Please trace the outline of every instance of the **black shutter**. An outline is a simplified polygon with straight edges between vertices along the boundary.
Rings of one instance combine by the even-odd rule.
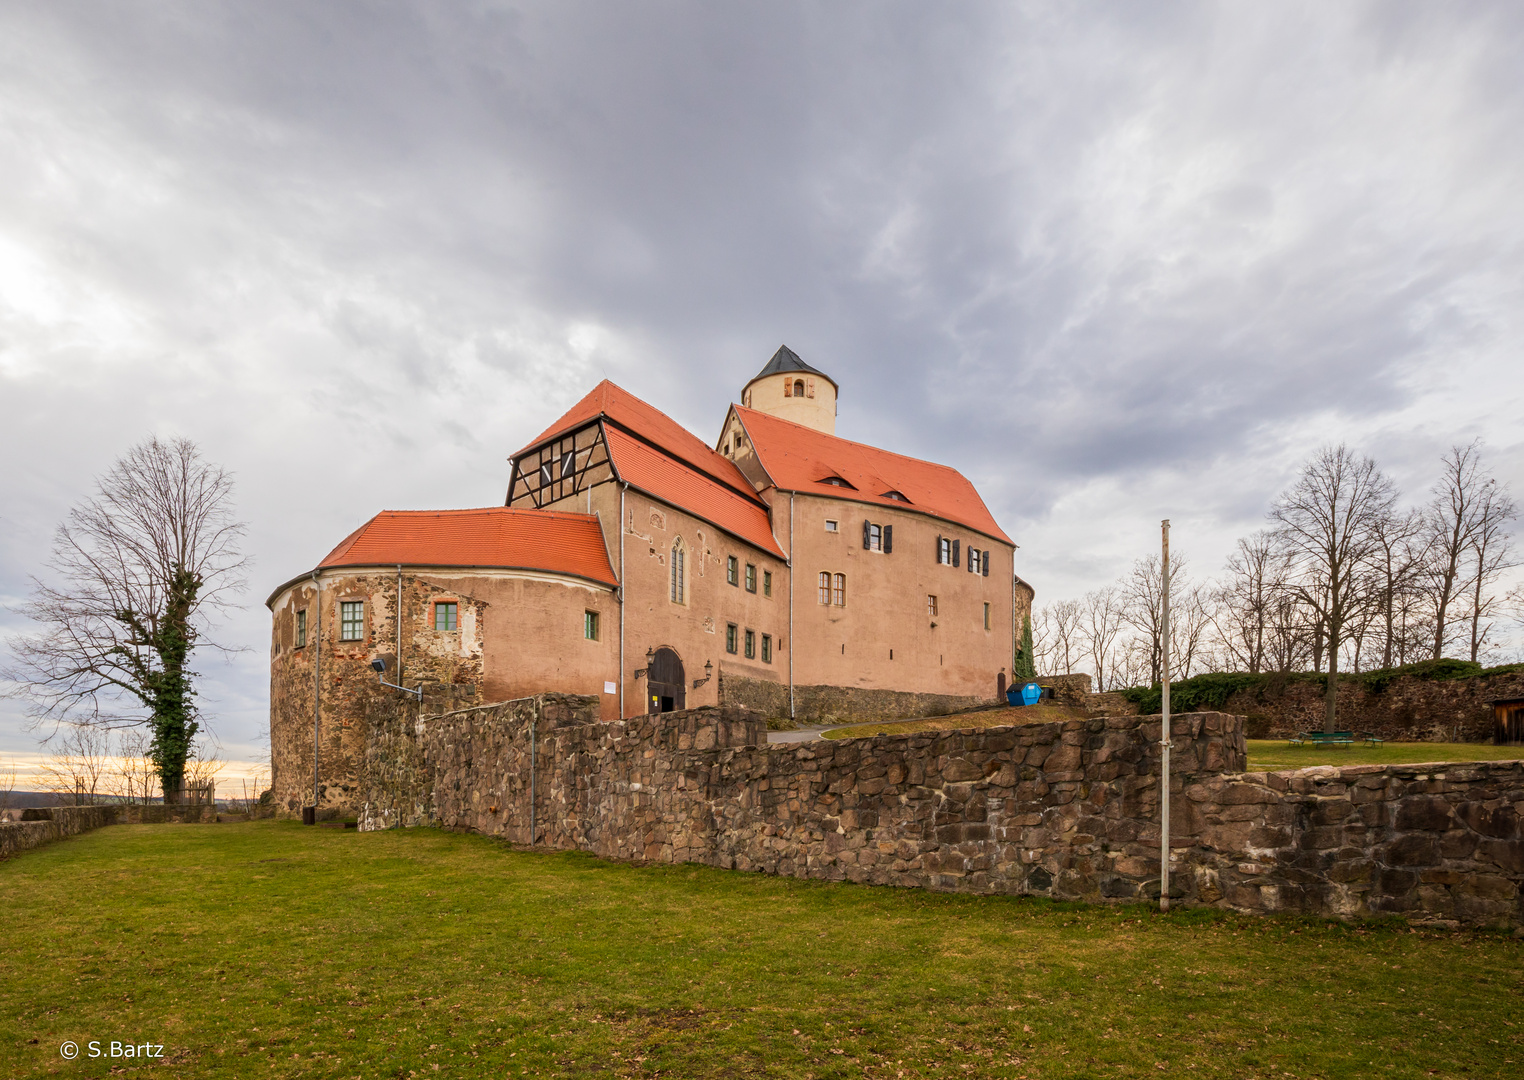
[[[951,566],[958,567],[960,564],[960,549],[961,541],[955,538],[952,542]]]
[[[936,543],[934,561],[940,565],[942,558],[942,547],[943,539],[939,534],[936,539]]]
[[[982,552],[982,576],[988,577],[990,570],[990,553],[986,550]]]
[[[887,554],[892,552],[892,525],[884,525],[882,532],[882,538],[883,542],[882,547],[883,552]]]
[[[863,534],[862,545],[864,550],[870,549],[870,522],[865,519],[863,523]]]

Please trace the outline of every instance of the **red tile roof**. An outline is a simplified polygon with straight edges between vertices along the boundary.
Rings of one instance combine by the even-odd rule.
[[[1013,543],[998,525],[971,483],[957,470],[844,439],[739,405],[734,407],[763,466],[778,488],[916,511],[962,525],[1008,543]],[[821,481],[837,475],[857,490],[838,487]],[[891,490],[904,495],[908,503],[884,497]]]
[[[607,426],[605,430],[610,454],[619,477],[631,486],[704,520],[780,558],[787,558],[773,536],[768,509],[760,502],[743,497],[705,474],[688,466],[615,427]]]
[[[753,494],[754,488],[735,465],[662,412],[608,380],[604,380],[541,434],[512,456],[516,459],[531,449],[602,416],[656,445],[693,468],[748,496]]]
[[[356,530],[319,563],[319,568],[381,565],[516,568],[574,575],[613,586],[617,584],[597,517],[585,514],[499,507],[440,511],[382,511]]]

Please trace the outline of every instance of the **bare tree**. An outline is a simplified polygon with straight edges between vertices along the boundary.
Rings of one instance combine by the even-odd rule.
[[[1208,627],[1212,625],[1211,595],[1198,584],[1171,593],[1171,605],[1169,633],[1172,682],[1189,678],[1205,643]]]
[[[245,528],[233,517],[231,476],[203,459],[195,444],[181,438],[167,443],[154,438],[129,449],[97,483],[97,494],[72,510],[56,532],[50,564],[56,585],[33,579],[33,597],[21,610],[42,628],[11,640],[12,664],[5,673],[26,700],[35,726],[146,726],[151,734],[150,752],[167,799],[174,800],[182,786],[187,756],[199,728],[190,658],[197,646],[220,647],[208,639],[208,618],[241,588],[244,559],[237,548]]]
[[[1136,561],[1121,586],[1124,619],[1141,634],[1148,648],[1149,659],[1148,670],[1151,683],[1158,683],[1161,678],[1164,642],[1163,603],[1164,584],[1160,556],[1150,555]],[[1179,557],[1172,560],[1170,571],[1171,602],[1174,606],[1184,596],[1186,559]]]
[[[9,812],[15,797],[18,769],[15,760],[8,760],[0,763],[0,822],[8,820],[10,816]]]
[[[1276,544],[1272,533],[1262,530],[1238,541],[1226,564],[1226,579],[1218,590],[1212,612],[1212,619],[1217,638],[1234,669],[1258,674],[1266,670],[1268,641],[1273,621],[1276,602],[1285,581],[1287,568],[1287,554]]]
[[[43,788],[59,802],[70,801],[78,805],[93,803],[98,795],[105,794],[112,765],[109,732],[99,727],[86,725],[73,725],[64,730],[53,745],[53,754],[42,764],[41,781]]]
[[[1419,511],[1393,513],[1375,523],[1374,532],[1375,543],[1369,561],[1371,570],[1374,608],[1380,623],[1380,652],[1377,667],[1388,668],[1401,663],[1406,651],[1405,634],[1407,618],[1428,551],[1424,516]]]
[[[1508,491],[1490,477],[1481,486],[1476,502],[1476,514],[1469,552],[1471,597],[1469,659],[1476,663],[1494,625],[1494,617],[1502,599],[1493,591],[1499,576],[1512,565],[1512,539],[1508,531],[1509,523],[1517,518],[1517,508]]]
[[[1325,731],[1336,731],[1338,662],[1345,629],[1362,599],[1360,571],[1377,546],[1378,522],[1391,515],[1396,497],[1393,486],[1370,458],[1354,454],[1343,445],[1324,448],[1307,462],[1295,484],[1280,496],[1270,515],[1277,526],[1276,532],[1292,558],[1293,576],[1287,587],[1313,612],[1326,636],[1329,663],[1325,707]]]
[[[110,793],[128,802],[147,803],[151,800],[157,781],[156,771],[149,756],[149,740],[141,728],[124,729],[119,735],[116,747],[115,770],[112,776]]]
[[[1433,489],[1433,498],[1426,511],[1427,551],[1422,577],[1433,626],[1432,658],[1440,659],[1452,633],[1453,606],[1464,592],[1464,565],[1477,525],[1478,508],[1488,479],[1481,473],[1479,441],[1464,447],[1455,446],[1444,456],[1442,476]]]
[[[1074,672],[1084,649],[1084,609],[1081,602],[1073,599],[1052,603],[1045,608],[1044,613],[1056,670],[1053,674],[1065,674]]]
[[[1096,677],[1096,689],[1100,691],[1111,688],[1106,678],[1113,649],[1123,624],[1123,604],[1118,588],[1113,585],[1094,590],[1086,595],[1083,602],[1083,631]]]

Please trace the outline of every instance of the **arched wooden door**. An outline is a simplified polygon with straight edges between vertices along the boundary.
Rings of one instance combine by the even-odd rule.
[[[648,693],[648,713],[655,714],[685,709],[685,674],[682,662],[673,649],[663,647],[656,650],[648,671],[647,683]]]

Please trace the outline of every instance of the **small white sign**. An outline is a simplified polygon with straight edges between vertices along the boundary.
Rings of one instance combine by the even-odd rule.
[[[609,681],[604,682],[604,693],[607,694],[612,695],[617,693],[617,686],[615,682]]]

